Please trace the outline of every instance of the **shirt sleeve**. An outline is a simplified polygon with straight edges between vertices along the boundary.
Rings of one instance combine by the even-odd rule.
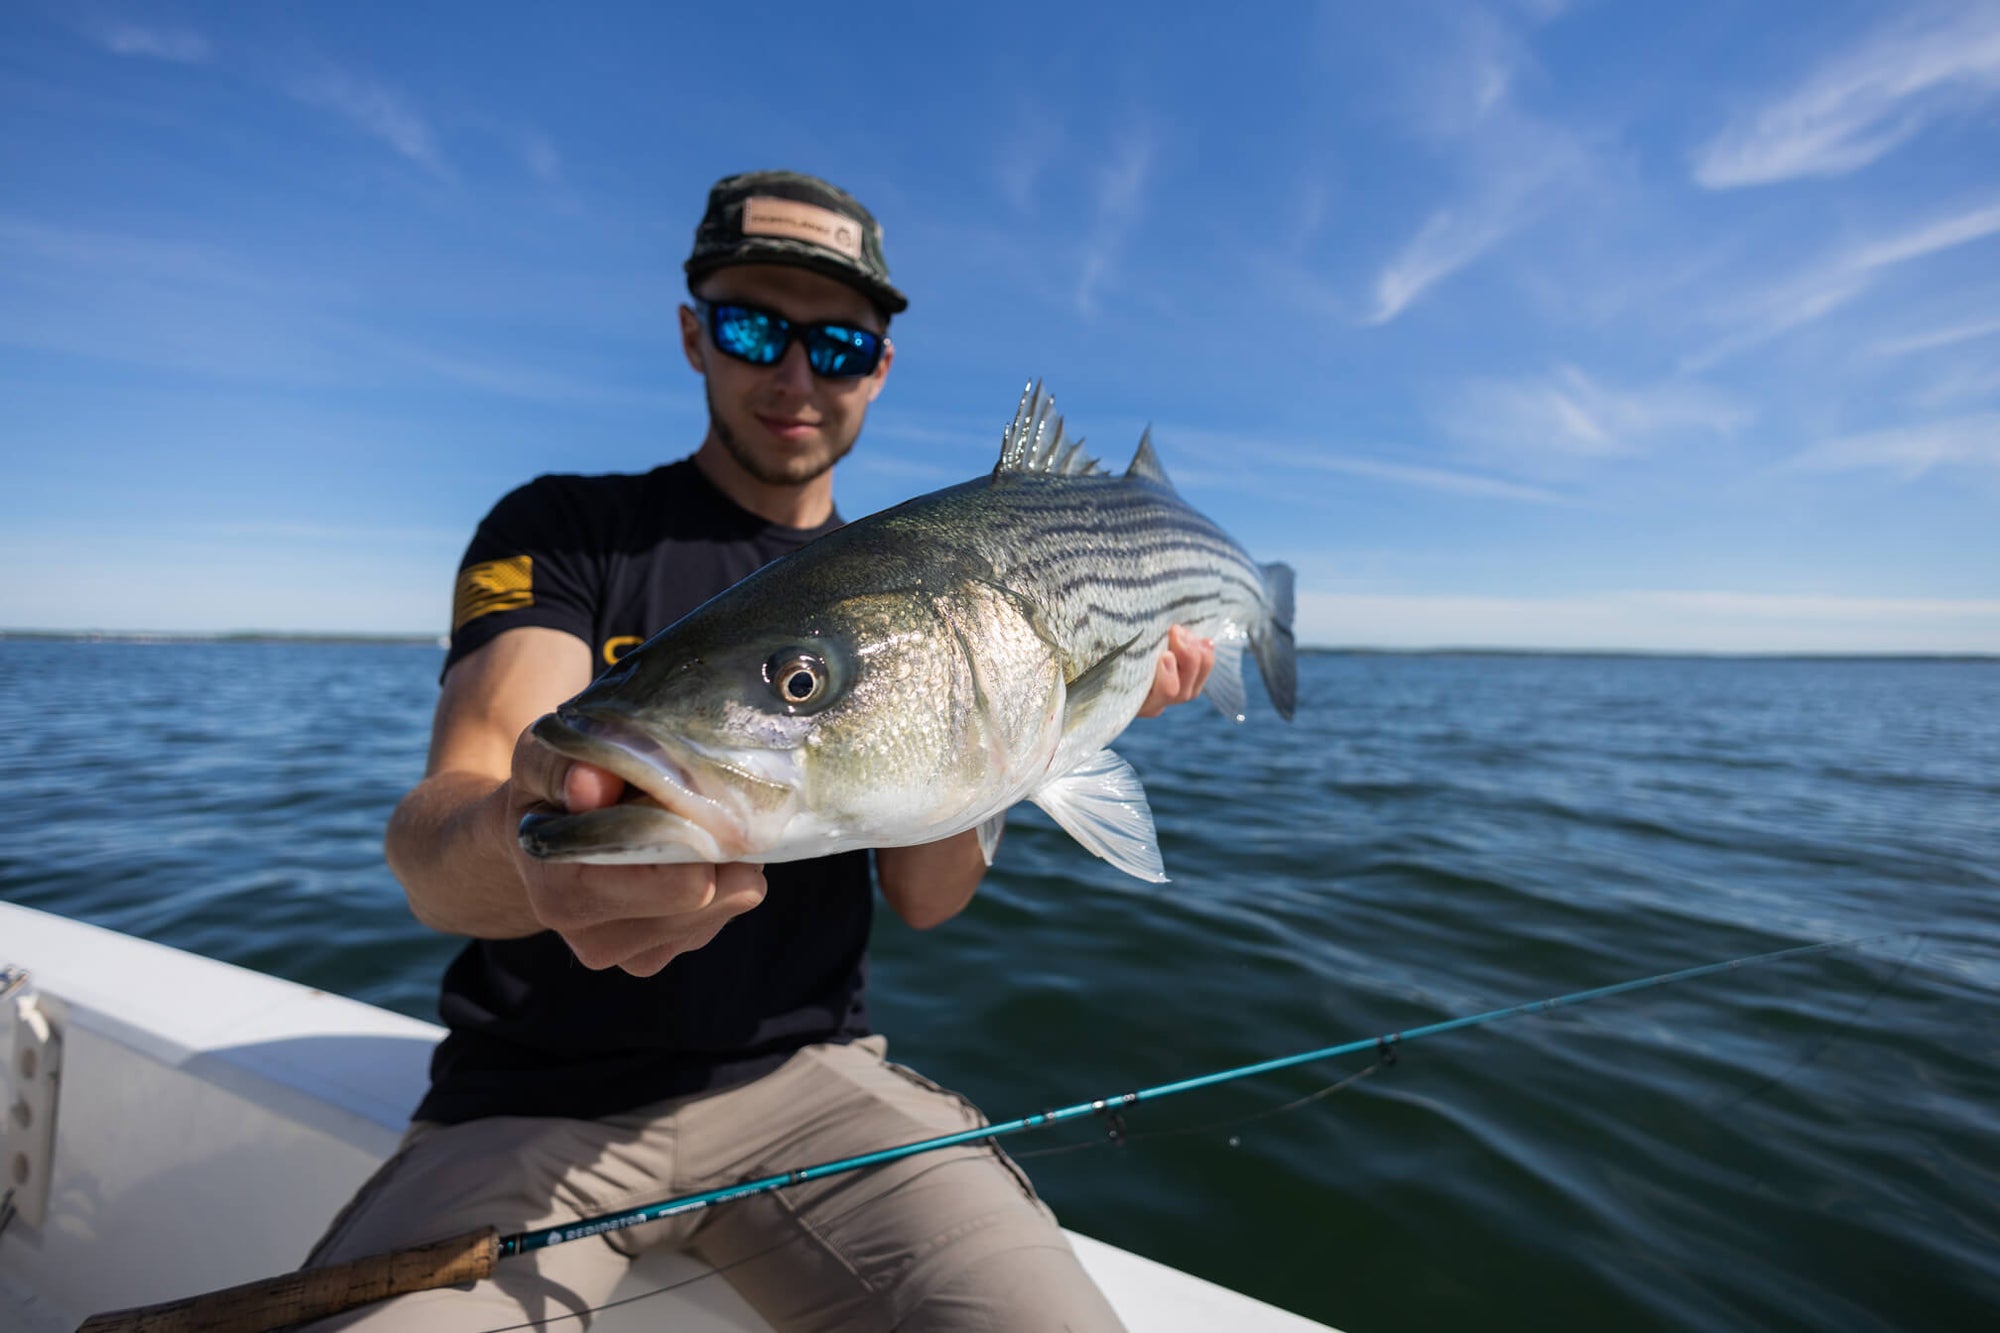
[[[570,633],[587,644],[592,642],[600,597],[602,559],[591,541],[590,507],[571,478],[544,475],[506,495],[479,524],[461,562],[453,593],[450,641],[443,671],[508,630],[528,626],[552,628]]]

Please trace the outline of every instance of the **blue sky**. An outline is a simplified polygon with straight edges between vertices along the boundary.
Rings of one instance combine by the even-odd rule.
[[[497,496],[539,471],[639,470],[689,453],[702,433],[701,394],[674,341],[681,266],[708,184],[727,172],[785,164],[839,180],[877,211],[897,283],[912,295],[890,384],[838,486],[850,518],[987,469],[1023,381],[1041,375],[1105,461],[1122,464],[1146,423],[1180,488],[1258,554],[1297,566],[1302,642],[1332,645],[2000,652],[2000,5],[1479,3],[1147,7],[1143,19],[1082,6],[666,7],[662,6],[11,4],[0,18],[0,627],[437,632],[469,529]]]

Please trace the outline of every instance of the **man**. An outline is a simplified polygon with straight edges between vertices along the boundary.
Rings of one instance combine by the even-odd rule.
[[[497,1224],[503,1232],[536,1228],[984,1123],[970,1103],[884,1060],[885,1041],[867,1032],[862,978],[872,896],[869,852],[766,866],[551,866],[521,852],[515,828],[531,809],[596,809],[621,798],[617,777],[545,750],[525,730],[636,643],[765,563],[838,526],[831,470],[853,445],[895,359],[887,324],[908,303],[889,282],[878,225],[852,196],[814,177],[768,171],[727,178],[714,186],[686,268],[693,301],[679,312],[684,354],[705,383],[710,425],[695,455],[642,476],[543,477],[504,498],[475,533],[462,569],[426,775],[391,817],[385,852],[421,921],[470,940],[445,974],[440,1009],[449,1028],[405,1143],[333,1223],[308,1263],[318,1265]],[[992,1145],[948,1150],[510,1259],[472,1292],[429,1292],[326,1323],[323,1328],[484,1329],[580,1313],[605,1302],[633,1252],[662,1243],[692,1248],[780,1329],[1116,1328],[1118,1323],[1023,1175]],[[873,884],[904,921],[928,929],[965,908],[985,871],[975,832],[931,844],[873,852]],[[1213,649],[1175,632],[1145,712],[1194,697],[1213,663]]]

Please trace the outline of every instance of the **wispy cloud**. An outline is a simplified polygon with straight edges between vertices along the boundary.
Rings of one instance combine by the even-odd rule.
[[[2000,413],[1982,413],[1941,421],[1850,435],[1817,443],[1792,456],[1784,465],[1792,469],[1814,471],[1881,469],[1900,473],[1907,481],[1921,476],[1937,467],[1957,464],[2000,468]]]
[[[564,174],[562,158],[552,141],[539,131],[529,131],[523,137],[521,143],[522,160],[534,177],[545,185],[558,185],[562,183]]]
[[[2000,234],[2000,201],[1918,224],[1901,233],[1848,249],[1771,287],[1730,312],[1728,318],[1741,327],[1688,360],[1688,369],[1703,369],[1790,330],[1819,319],[1847,304],[1870,287],[1883,270]]]
[[[115,273],[122,282],[136,278],[198,282],[236,287],[256,284],[238,257],[211,247],[136,235],[97,231],[0,213],[0,257],[13,257],[24,266],[16,271],[46,277],[52,264],[70,272]]]
[[[214,55],[212,44],[201,34],[186,28],[163,29],[120,21],[100,28],[91,34],[105,50],[121,56],[156,59],[175,63],[196,64],[208,62]]]
[[[1572,0],[1519,0],[1520,7],[1532,18],[1540,22],[1547,22],[1559,17],[1569,9]]]
[[[1986,206],[1924,224],[1910,231],[1858,249],[1846,258],[1844,266],[1861,271],[1868,271],[1922,257],[2000,233],[2000,201]]]
[[[841,465],[843,472],[860,471],[898,480],[908,480],[922,483],[941,484],[966,480],[966,469],[932,461],[913,459],[905,456],[865,450],[858,452]]]
[[[1898,356],[1950,346],[2000,333],[2000,318],[1953,325],[1897,339],[1885,340],[1874,345],[1870,351],[1881,356]]]
[[[1751,413],[1727,396],[1697,383],[1678,380],[1641,388],[1617,388],[1601,384],[1574,365],[1560,365],[1547,375],[1521,380],[1484,380],[1471,383],[1441,412],[1441,425],[1461,438],[1518,453],[1602,458],[1639,453],[1656,441],[1692,431],[1710,434],[1729,434],[1748,422]]]
[[[1510,90],[1528,58],[1524,42],[1482,15],[1460,30],[1457,45],[1418,84],[1425,101],[1416,118],[1417,130],[1426,137],[1445,145],[1458,160],[1466,178],[1459,200],[1434,210],[1377,274],[1363,325],[1381,325],[1392,321],[1432,287],[1477,260],[1549,210],[1565,192],[1588,178],[1589,154],[1580,140],[1554,124],[1523,112],[1510,101]]]
[[[1515,597],[1302,591],[1298,598],[1296,636],[1306,645],[1410,648],[1470,647],[1650,651],[1785,652],[1891,652],[2000,653],[2000,600],[1875,597],[1716,590],[1660,590],[1634,589],[1571,596]]]
[[[2000,362],[1983,358],[1968,361],[1934,375],[1911,395],[1911,401],[1921,407],[1932,410],[1951,405],[2000,398]]]
[[[889,414],[877,409],[871,415],[867,433],[869,439],[891,439],[932,448],[997,455],[1005,423],[986,425],[924,424],[904,412]]]
[[[536,364],[427,347],[372,331],[364,331],[369,349],[427,376],[495,396],[543,403],[667,409],[691,407],[695,399],[685,392],[623,385],[555,370]]]
[[[1011,132],[1001,138],[994,169],[996,181],[1002,196],[1017,212],[1027,213],[1033,210],[1040,183],[1063,148],[1064,135],[1040,100],[1023,102],[1016,115]]]
[[[2000,91],[2000,6],[1976,0],[1882,27],[1832,58],[1794,89],[1731,123],[1694,154],[1694,180],[1713,190],[1810,177],[1836,177],[1860,169],[1882,157],[1940,118],[1969,110]]]
[[[1737,303],[1723,318],[1739,327],[1684,359],[1683,370],[1701,373],[1789,331],[1825,317],[1857,297],[1869,284],[1866,274],[1837,264],[1809,271]]]
[[[400,544],[453,548],[464,540],[464,531],[446,527],[395,527],[300,521],[258,520],[162,526],[156,534],[164,540],[182,540],[204,544],[212,543],[215,539],[248,538],[287,544],[301,542],[364,546]]]
[[[1654,604],[1705,613],[1753,618],[1785,618],[1823,620],[1846,619],[1902,619],[2000,617],[2000,599],[1862,597],[1821,594],[1779,594],[1705,590],[1699,591],[1659,591],[1637,595]]]
[[[294,79],[285,88],[297,100],[336,115],[358,131],[389,146],[400,155],[447,179],[452,173],[439,148],[437,137],[428,120],[400,94],[380,83],[345,71],[327,70],[316,75]]]
[[[1078,312],[1086,316],[1095,313],[1099,288],[1117,264],[1140,213],[1154,156],[1153,135],[1142,128],[1126,134],[1110,158],[1099,167],[1094,187],[1095,220],[1085,247],[1073,298]]]
[[[1448,15],[1432,14],[1427,22],[1421,6],[1409,6],[1410,15],[1422,37],[1427,59],[1409,63],[1398,100],[1401,114],[1420,136],[1444,145],[1452,144],[1478,129],[1506,107],[1515,86],[1534,61],[1522,24],[1507,22],[1491,10],[1474,5],[1458,6]]]
[[[1481,474],[1247,437],[1231,433],[1173,427],[1159,433],[1199,455],[1259,463],[1258,475],[1267,482],[1269,469],[1345,474],[1446,493],[1542,504],[1565,503],[1565,497],[1552,490]],[[1230,486],[1238,473],[1218,473],[1210,478],[1211,484]]]
[[[1394,463],[1376,459],[1335,454],[1328,454],[1301,460],[1299,466],[1360,476],[1449,493],[1535,503],[1562,503],[1564,497],[1548,489],[1476,474],[1427,466]]]
[[[1372,307],[1363,322],[1374,326],[1390,322],[1431,286],[1472,262],[1520,225],[1522,215],[1518,206],[1528,193],[1524,191],[1511,200],[1488,199],[1461,211],[1446,209],[1434,212],[1379,274],[1374,285]]]
[[[994,248],[1022,258],[1021,237],[1032,229],[1021,224],[1047,212],[1049,228],[1025,256],[1036,269],[1048,268],[1051,249],[1063,256],[1051,267],[1055,277],[1043,294],[1088,319],[1098,313],[1106,289],[1113,285],[1132,245],[1153,186],[1160,131],[1138,108],[1129,107],[1110,121],[1123,129],[1073,132],[1039,103],[1020,105],[991,160],[990,181],[1009,209],[1020,217],[993,238]],[[1043,209],[1044,195],[1062,195],[1061,210]]]

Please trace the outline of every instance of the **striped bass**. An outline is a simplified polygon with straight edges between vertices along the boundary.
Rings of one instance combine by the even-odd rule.
[[[1292,570],[1259,563],[1173,490],[1146,434],[1124,474],[1107,473],[1069,437],[1039,383],[1024,394],[991,475],[934,492],[852,523],[762,568],[657,634],[532,729],[539,740],[563,755],[608,769],[628,783],[627,800],[596,811],[528,815],[519,833],[525,849],[544,860],[606,863],[788,861],[850,849],[921,844],[977,827],[989,865],[1009,807],[1032,800],[1090,851],[1142,880],[1166,880],[1145,791],[1130,765],[1108,748],[1145,702],[1171,625],[1214,639],[1217,661],[1203,692],[1233,721],[1244,718],[1243,650],[1255,658],[1272,705],[1288,720],[1295,707]]]

